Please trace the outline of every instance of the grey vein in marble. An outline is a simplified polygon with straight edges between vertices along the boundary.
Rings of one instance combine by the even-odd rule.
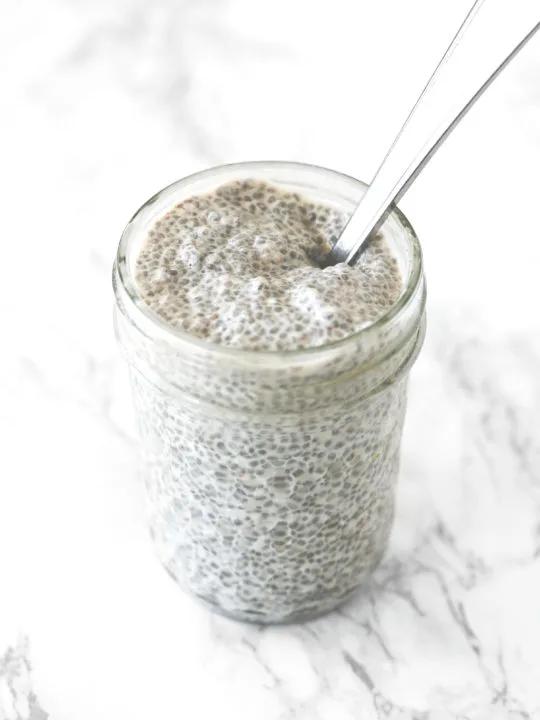
[[[32,688],[32,670],[29,659],[29,647],[27,639],[20,639],[15,646],[8,646],[0,658],[0,720],[47,720],[49,716],[40,705]]]

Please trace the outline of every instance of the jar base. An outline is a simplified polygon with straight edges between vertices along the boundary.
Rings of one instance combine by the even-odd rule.
[[[301,610],[282,617],[266,617],[253,613],[240,611],[236,612],[227,610],[203,596],[199,595],[188,589],[179,580],[170,568],[164,565],[166,571],[180,589],[211,612],[236,622],[253,625],[264,626],[282,626],[300,624],[318,619],[331,613],[351,601],[361,589],[362,583],[342,595],[327,601],[323,606],[313,610]]]

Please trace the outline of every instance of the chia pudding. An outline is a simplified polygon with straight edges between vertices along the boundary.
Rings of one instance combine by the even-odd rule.
[[[129,364],[139,430],[151,533],[161,560],[180,585],[212,607],[235,618],[265,623],[301,620],[326,612],[346,600],[378,563],[386,547],[392,524],[408,372],[423,341],[425,291],[418,242],[404,217],[396,209],[355,266],[341,264],[321,269],[321,260],[338,237],[362,191],[362,183],[319,168],[290,164],[250,163],[211,170],[170,186],[141,209],[124,232],[115,268],[116,331]]]

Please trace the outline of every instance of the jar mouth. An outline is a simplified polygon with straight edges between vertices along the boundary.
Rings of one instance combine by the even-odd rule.
[[[134,324],[149,338],[160,339],[170,344],[201,350],[226,358],[241,358],[259,364],[284,362],[289,364],[295,360],[304,362],[309,358],[315,359],[328,352],[333,352],[358,341],[376,335],[399,318],[414,300],[422,279],[422,253],[420,243],[409,221],[397,206],[392,205],[386,223],[392,219],[403,231],[403,240],[408,246],[409,259],[408,275],[404,280],[404,287],[398,300],[379,318],[365,327],[343,338],[325,344],[299,349],[277,350],[254,350],[231,347],[194,336],[188,332],[171,326],[146,304],[137,290],[133,271],[129,261],[137,225],[157,202],[164,197],[171,198],[170,206],[175,203],[174,196],[180,189],[193,186],[193,192],[186,194],[186,198],[198,194],[197,185],[201,186],[210,178],[217,180],[223,176],[223,182],[237,178],[245,179],[254,174],[259,179],[275,180],[274,175],[291,175],[290,185],[297,185],[296,192],[302,192],[302,183],[294,179],[294,174],[300,172],[309,173],[313,179],[317,176],[334,179],[352,191],[365,192],[367,185],[351,176],[316,165],[282,161],[250,161],[217,166],[192,174],[173,183],[159,191],[140,207],[131,219],[122,233],[113,270],[113,285],[117,301]]]

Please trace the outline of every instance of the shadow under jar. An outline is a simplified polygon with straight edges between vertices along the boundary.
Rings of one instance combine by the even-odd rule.
[[[236,619],[264,623],[301,621],[325,613],[348,599],[382,558],[392,526],[408,375],[422,344],[425,332],[425,288],[420,247],[413,229],[400,211],[393,209],[382,231],[403,276],[403,294],[386,315],[368,327],[344,339],[324,346],[287,352],[256,352],[229,348],[198,339],[168,325],[142,301],[134,280],[136,258],[152,224],[180,201],[210,191],[227,182],[242,179],[262,180],[350,213],[367,187],[357,180],[323,168],[293,163],[259,162],[218,167],[178,181],[153,197],[138,211],[123,232],[114,269],[116,334],[129,366],[142,454],[142,472],[147,491],[148,521],[157,552],[164,566],[182,587],[214,609]]]

